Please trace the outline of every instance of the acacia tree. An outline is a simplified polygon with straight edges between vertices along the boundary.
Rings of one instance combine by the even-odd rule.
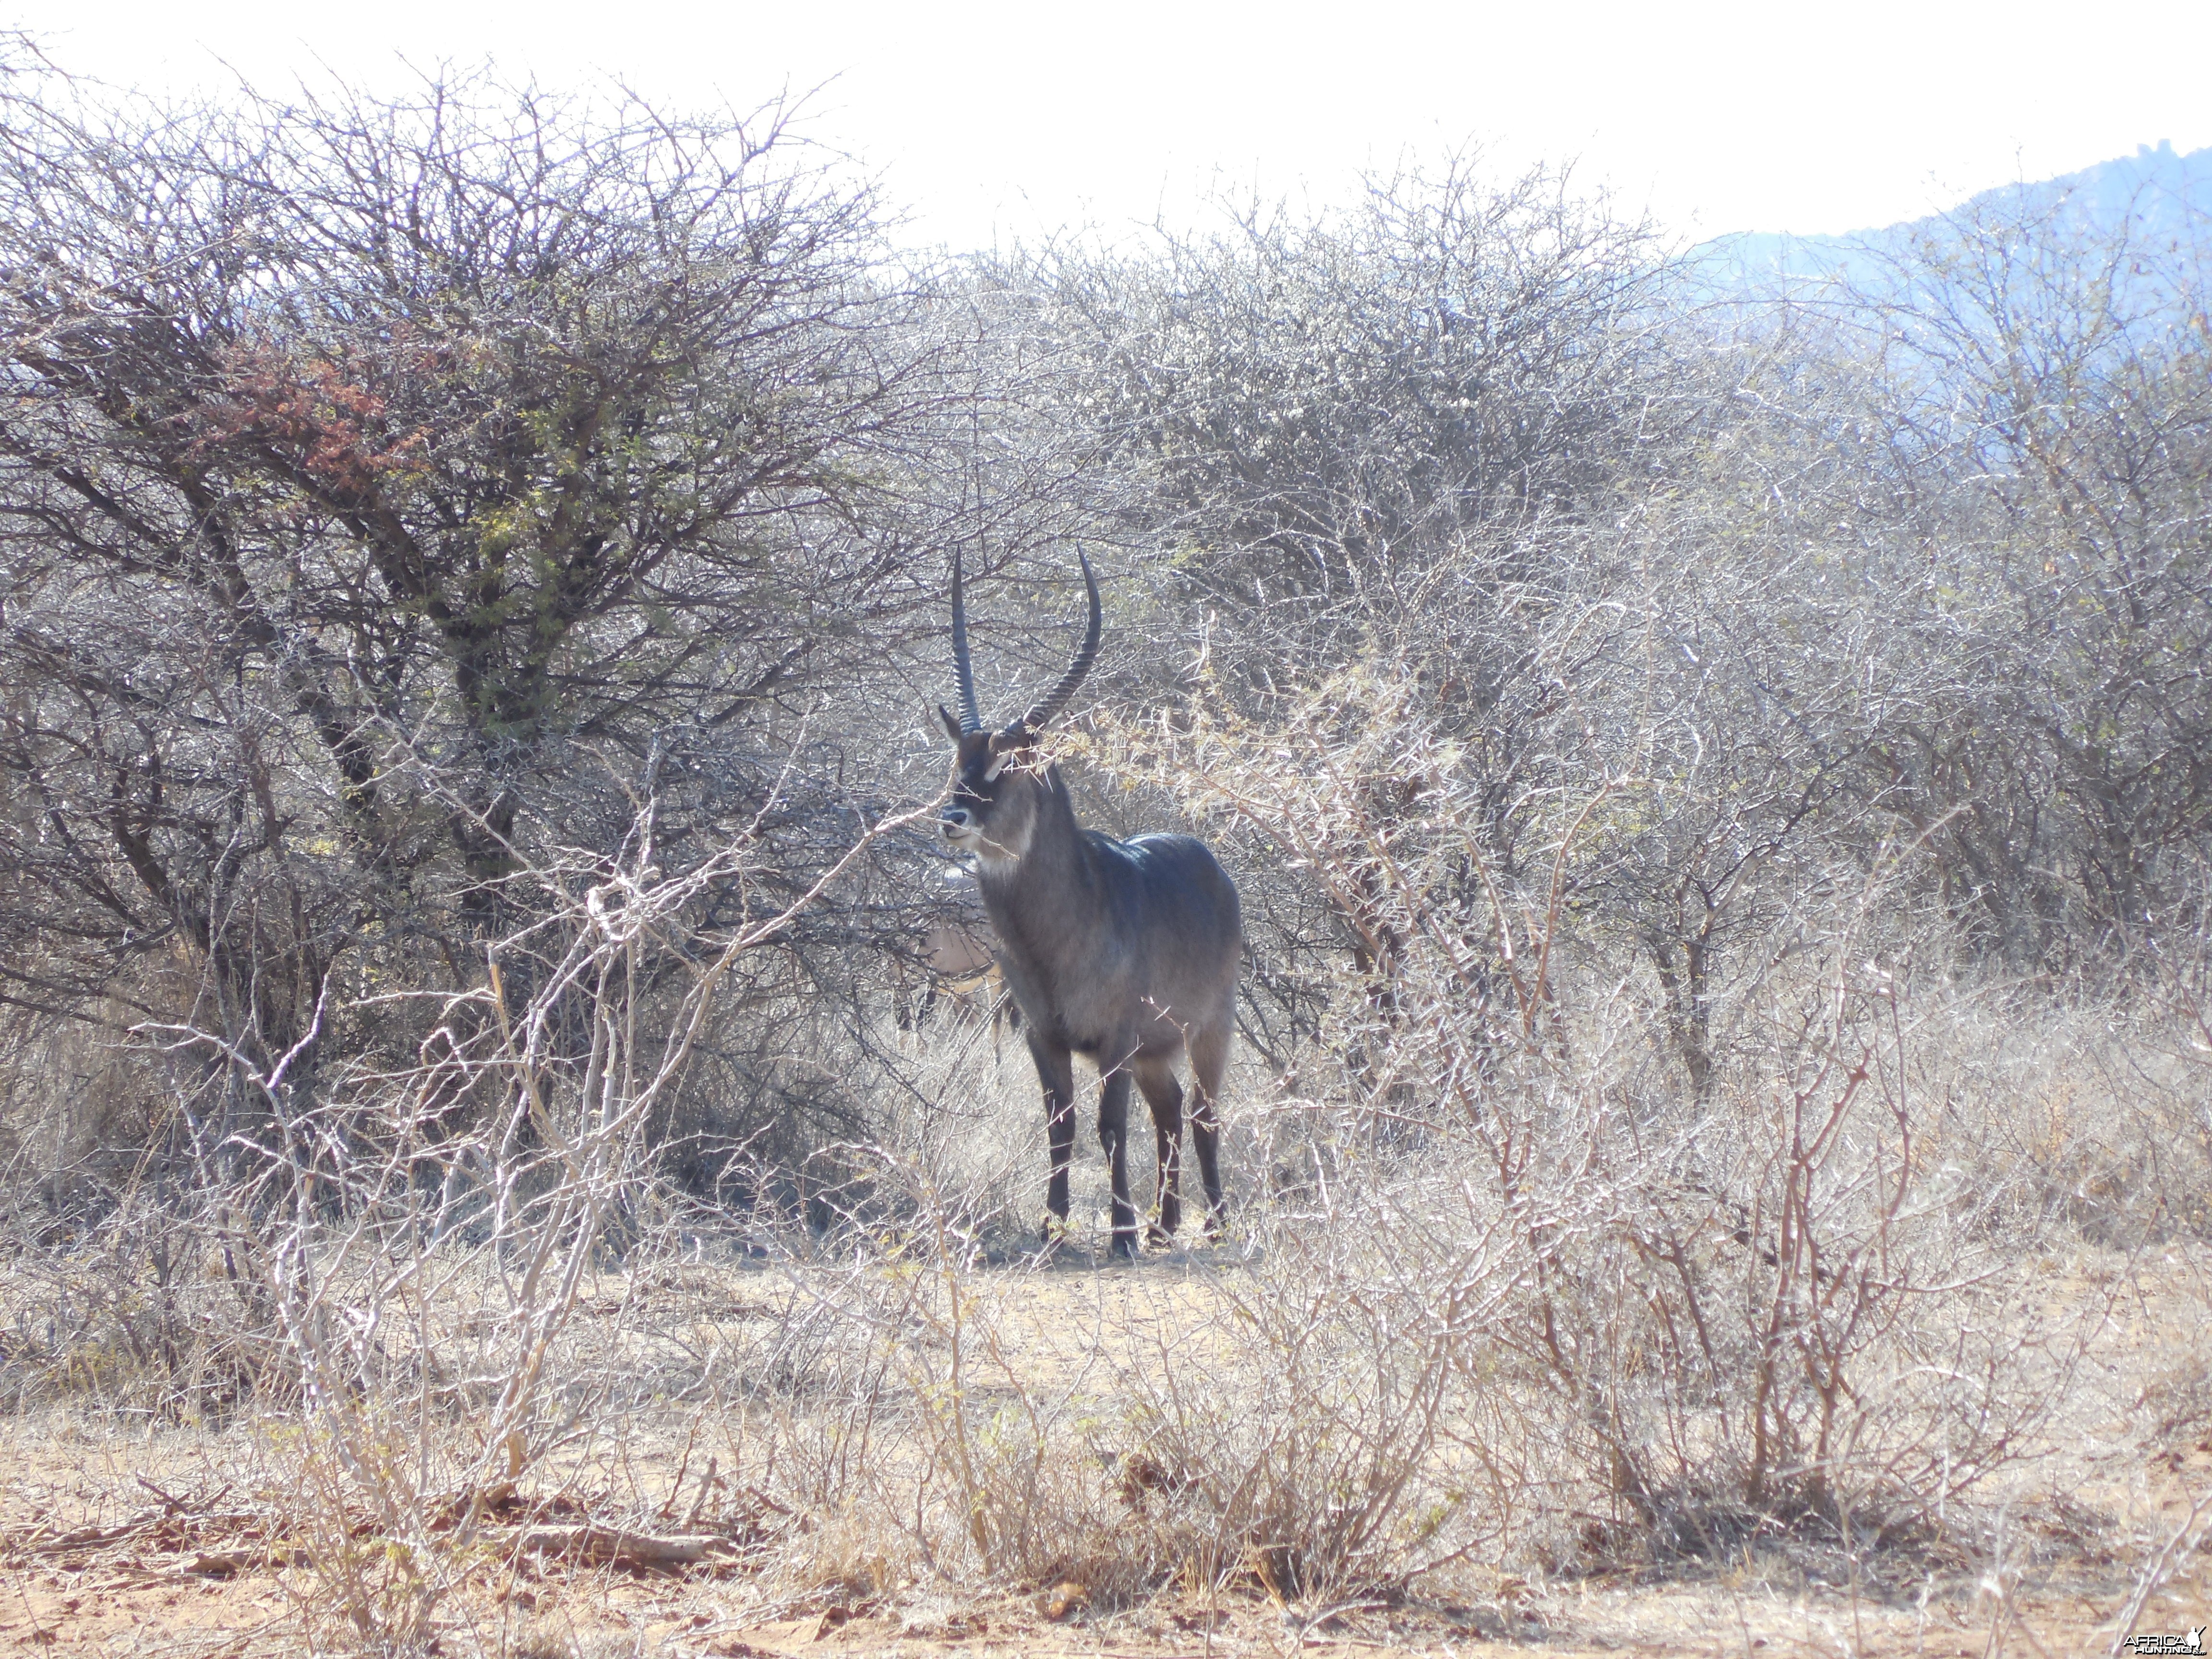
[[[1638,559],[1620,521],[1682,469],[1708,388],[1684,374],[1665,328],[1671,271],[1643,231],[1572,198],[1561,179],[1539,173],[1493,191],[1462,160],[1440,173],[1374,180],[1356,208],[1308,221],[1259,207],[1237,207],[1218,235],[1170,235],[1133,254],[1056,250],[1003,276],[1031,295],[1033,329],[1063,369],[1062,420],[1089,434],[1102,477],[1096,509],[1145,566],[1167,628],[1205,663],[1209,694],[1261,727],[1311,716],[1310,692],[1353,661],[1416,705],[1480,806],[1481,860],[1499,880],[1549,879],[1558,803],[1603,773],[1612,738],[1586,696],[1592,665],[1618,644],[1622,602],[1638,603]],[[1307,1030],[1322,959],[1347,952],[1386,1019],[1401,958],[1391,922],[1352,883],[1326,895],[1277,871],[1257,874],[1249,910],[1268,925],[1256,981],[1292,1028]],[[1413,764],[1361,777],[1363,820],[1416,836],[1430,781]],[[1449,884],[1470,937],[1490,932],[1490,905],[1471,861]]]
[[[346,94],[170,113],[86,101],[61,77],[26,71],[8,82],[0,149],[0,606],[4,996],[47,1013],[81,1014],[114,995],[219,1030],[262,1070],[307,1032],[337,964],[372,983],[472,982],[485,938],[529,921],[506,878],[534,848],[615,848],[649,793],[664,860],[695,860],[735,825],[763,840],[793,892],[854,836],[869,791],[884,786],[867,722],[823,717],[825,702],[860,708],[897,660],[918,606],[933,629],[935,476],[975,386],[955,371],[963,319],[886,256],[869,192],[818,164],[774,106],[750,117],[680,122],[629,102],[601,112],[472,81],[387,103]],[[698,902],[702,926],[742,897],[708,884]]]
[[[1133,257],[1049,254],[1020,276],[1041,295],[1039,326],[1073,368],[1066,416],[1093,432],[1101,459],[1131,486],[1101,507],[1166,562],[1163,581],[1178,607],[1245,617],[1248,625],[1223,643],[1240,667],[1340,662],[1365,647],[1422,641],[1437,608],[1469,586],[1491,592],[1540,574],[1552,556],[1547,530],[1588,525],[1620,498],[1620,481],[1654,462],[1679,424],[1657,323],[1668,271],[1643,232],[1573,199],[1560,179],[1538,173],[1493,191],[1459,160],[1441,173],[1372,180],[1357,209],[1304,222],[1257,205],[1237,207],[1221,234],[1169,235]],[[1468,567],[1477,547],[1492,565],[1478,574]]]
[[[1886,473],[1920,550],[1893,570],[1889,623],[1901,646],[1946,668],[1942,691],[1893,714],[1880,751],[1887,796],[1940,851],[1952,908],[1996,953],[2025,965],[2048,963],[2178,923],[2212,823],[2212,388],[2205,204],[2185,199],[2132,202],[2118,217],[2046,186],[2008,191],[1971,205],[1886,251],[1886,274],[1853,295],[1854,313],[1887,354]]]

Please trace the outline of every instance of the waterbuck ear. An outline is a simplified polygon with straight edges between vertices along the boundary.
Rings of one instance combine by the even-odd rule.
[[[948,733],[957,744],[963,735],[959,722],[941,702],[938,707],[938,711]]]
[[[989,750],[992,758],[985,775],[986,781],[994,781],[1006,767],[1031,740],[1029,732],[1018,726],[1012,726],[992,734],[989,740]]]

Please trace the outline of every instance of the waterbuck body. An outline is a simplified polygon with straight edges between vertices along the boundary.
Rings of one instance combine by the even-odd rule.
[[[1086,559],[1082,565],[1091,607],[1086,643],[1055,690],[1010,726],[989,732],[978,716],[966,648],[964,605],[957,558],[954,573],[955,658],[964,714],[943,716],[958,746],[952,794],[940,821],[946,842],[973,858],[984,907],[999,938],[1001,970],[1019,1008],[1045,1097],[1050,1152],[1048,1236],[1066,1224],[1075,1116],[1073,1054],[1091,1058],[1102,1077],[1098,1131],[1111,1172],[1113,1248],[1119,1255],[1136,1253],[1138,1224],[1127,1175],[1127,1107],[1133,1082],[1152,1111],[1158,1153],[1157,1236],[1171,1236],[1180,1224],[1179,1182],[1184,1097],[1175,1072],[1178,1055],[1188,1054],[1194,1087],[1189,1116],[1212,1231],[1223,1220],[1216,1103],[1231,1042],[1242,941],[1237,891],[1206,846],[1186,835],[1146,835],[1121,841],[1079,825],[1064,779],[1036,747],[1036,737],[1066,703],[1095,655],[1100,623],[1099,595]]]

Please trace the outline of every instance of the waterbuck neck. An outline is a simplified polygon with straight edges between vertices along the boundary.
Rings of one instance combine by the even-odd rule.
[[[1069,938],[1084,936],[1103,904],[1093,847],[1075,818],[1069,793],[1055,766],[1034,783],[1034,814],[1028,844],[1018,860],[978,860],[976,872],[979,888],[995,926],[1008,945],[1031,952]]]

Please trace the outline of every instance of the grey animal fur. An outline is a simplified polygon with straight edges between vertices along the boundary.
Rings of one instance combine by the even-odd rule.
[[[999,937],[1001,969],[1020,1009],[1045,1097],[1050,1152],[1048,1238],[1067,1222],[1075,1108],[1072,1055],[1079,1052],[1097,1063],[1102,1078],[1098,1130],[1112,1174],[1114,1253],[1133,1257],[1139,1236],[1127,1170],[1127,1103],[1133,1081],[1151,1106],[1158,1157],[1157,1240],[1173,1235],[1182,1219],[1179,1187],[1184,1095],[1175,1073],[1177,1054],[1188,1053],[1194,1088],[1189,1120],[1208,1206],[1208,1231],[1218,1237],[1224,1218],[1216,1106],[1231,1043],[1242,941],[1238,893],[1204,843],[1183,835],[1143,835],[1124,841],[1080,827],[1060,770],[1036,750],[1036,738],[1072,696],[1095,654],[1101,620],[1098,591],[1086,557],[1082,562],[1090,610],[1086,643],[1052,693],[997,732],[982,729],[969,661],[959,557],[953,571],[954,640],[963,718],[939,711],[958,747],[952,796],[939,821],[946,842],[973,858],[985,909]]]

